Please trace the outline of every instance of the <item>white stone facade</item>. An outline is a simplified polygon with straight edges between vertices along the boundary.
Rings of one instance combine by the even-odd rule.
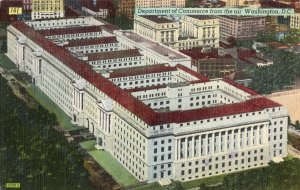
[[[190,69],[189,59],[179,53],[161,60],[163,55],[138,41],[132,40],[132,33],[119,31],[115,33],[120,42],[120,47],[134,47],[139,49],[147,63],[151,63],[152,67],[163,62],[168,64],[162,69],[177,69],[166,73],[165,77],[171,79],[163,83],[153,82],[141,90],[139,86],[130,90],[124,87],[117,87],[118,77],[112,79],[105,75],[101,75],[93,70],[85,61],[77,59],[67,50],[51,42],[37,33],[25,23],[17,22],[8,27],[8,51],[7,55],[17,66],[21,70],[32,76],[34,84],[50,97],[62,110],[68,114],[73,123],[87,127],[97,138],[97,147],[109,152],[140,181],[154,182],[163,178],[184,181],[253,168],[267,165],[274,157],[287,157],[287,135],[288,115],[285,109],[280,105],[259,95],[253,91],[237,84],[227,79],[211,81]],[[165,72],[146,68],[147,75],[137,72],[123,77],[122,81],[127,81],[128,77],[134,77],[132,81],[140,80],[136,76],[142,76],[150,80],[160,78],[156,74]],[[34,26],[35,22],[30,22],[29,25]],[[147,59],[155,60],[155,64],[151,61]],[[178,59],[180,64],[175,65]],[[114,75],[113,69],[110,75]],[[169,49],[165,51],[175,51]]]
[[[134,31],[138,34],[157,42],[162,43],[177,50],[189,49],[194,47],[211,48],[219,48],[219,20],[216,18],[205,16],[192,15],[188,16],[182,16],[180,19],[176,20],[169,18],[158,16],[142,16],[134,15]]]

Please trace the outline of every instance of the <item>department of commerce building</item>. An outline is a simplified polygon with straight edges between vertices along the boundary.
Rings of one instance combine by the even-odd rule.
[[[280,159],[287,156],[287,136],[288,114],[282,105],[268,99],[247,88],[228,79],[211,80],[195,71],[196,67],[191,64],[191,58],[165,45],[158,43],[129,30],[117,30],[111,26],[89,17],[21,22],[12,23],[8,28],[8,49],[7,56],[15,63],[19,70],[28,73],[32,78],[32,84],[37,86],[67,114],[73,124],[86,127],[96,136],[97,141],[96,148],[107,151],[140,181],[153,182],[163,179],[170,179],[185,181],[265,166],[273,159]]]

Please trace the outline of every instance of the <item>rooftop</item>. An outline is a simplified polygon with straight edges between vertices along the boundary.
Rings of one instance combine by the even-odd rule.
[[[205,20],[214,19],[218,19],[214,17],[213,16],[201,15],[187,15],[187,16],[200,20]]]
[[[115,36],[111,36],[109,37],[104,37],[98,38],[86,39],[70,40],[69,39],[68,44],[64,45],[64,47],[70,47],[83,46],[90,45],[105,44],[114,43],[118,43],[118,42]]]
[[[177,21],[172,20],[162,16],[148,15],[144,16],[140,16],[151,21],[159,24],[164,23],[173,23]]]
[[[129,49],[127,50],[111,51],[95,53],[86,54],[87,58],[88,56],[88,61],[104,60],[113,59],[122,58],[133,57],[142,56],[138,50],[136,49]]]
[[[153,73],[167,72],[176,71],[177,69],[176,67],[172,67],[168,65],[163,64],[160,64],[156,65],[152,65],[137,67],[130,68],[126,68],[111,70],[114,71],[110,74],[110,78],[116,78],[130,76],[141,75]]]
[[[101,32],[102,30],[101,26],[77,26],[75,27],[60,28],[54,29],[36,30],[42,35],[45,36],[62,35],[69,34],[86,33],[97,32]]]
[[[171,49],[158,43],[156,43],[147,39],[147,38],[141,36],[141,35],[134,33],[131,31],[121,31],[124,36],[131,40],[144,46],[161,55],[163,55],[170,58],[171,60],[176,59],[180,59],[187,58],[187,56],[180,54],[174,50]]]
[[[194,60],[210,59],[215,58],[224,58],[224,57],[228,58],[232,58],[232,56],[228,54],[224,55],[225,56],[220,56],[217,49],[213,49],[209,52],[202,52],[202,48],[194,48],[186,50],[181,50],[179,51],[189,56]]]

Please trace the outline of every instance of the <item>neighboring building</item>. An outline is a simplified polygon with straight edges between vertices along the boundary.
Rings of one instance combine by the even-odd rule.
[[[121,0],[119,4],[119,6],[117,12],[118,15],[124,14],[125,15],[129,18],[132,19],[134,14],[135,8],[135,0]]]
[[[257,33],[265,30],[265,17],[258,17],[238,16],[218,16],[218,17],[220,21],[220,41],[224,43],[231,43],[227,40],[231,38],[232,38],[236,40],[249,39],[254,39],[257,34]]]
[[[300,13],[296,13],[298,12],[294,13],[290,18],[290,28],[296,29],[300,29]]]
[[[64,17],[64,0],[32,0],[32,4],[31,19],[33,20],[49,18],[59,18]]]
[[[252,81],[251,77],[245,72],[243,71],[238,71],[236,72],[231,74],[226,77],[228,78],[235,81],[236,82],[244,86],[248,87],[249,85]]]
[[[197,68],[197,72],[198,72],[212,79],[213,78],[222,78],[236,71],[236,61],[232,56],[228,54],[224,54],[216,49],[212,49],[212,50],[208,52],[204,52],[201,48],[192,48],[194,49],[185,50],[181,50],[181,52],[191,57],[192,59],[192,64],[196,66]]]
[[[238,48],[237,50],[238,58],[243,61],[249,64],[255,65],[255,66],[259,67],[272,65],[273,63],[273,61],[265,56],[262,56],[262,54],[257,53],[256,50],[250,49],[252,50],[245,48]]]
[[[116,159],[133,175],[140,181],[149,182],[154,182],[164,179],[172,179],[182,181],[186,181],[218,175],[265,166],[272,160],[277,160],[287,156],[287,137],[288,113],[281,105],[257,94],[256,92],[228,79],[216,80],[211,80],[191,69],[191,59],[183,54],[158,43],[149,40],[131,31],[104,31],[104,24],[92,18],[76,18],[25,22],[14,22],[8,29],[8,51],[7,55],[21,71],[28,73],[32,78],[33,85],[37,86],[69,116],[72,123],[87,127],[96,137],[97,141],[96,148],[109,152]],[[47,26],[51,32],[55,31],[55,35],[59,35],[58,28],[70,29],[74,27],[74,32],[61,37],[62,41],[81,40],[79,47],[91,48],[87,44],[81,45],[83,39],[116,36],[120,49],[109,55],[98,52],[97,59],[103,60],[103,64],[116,64],[116,67],[106,70],[95,71],[95,65],[83,59],[78,59],[76,54],[72,53],[60,44],[53,43],[48,32],[40,32]],[[118,64],[133,64],[140,61],[145,65],[122,69]],[[117,52],[128,50],[124,55]],[[96,33],[92,27],[98,27]]]
[[[215,18],[208,16],[199,16],[197,15],[183,16],[179,19],[159,16],[139,16],[135,15],[134,20],[134,31],[137,33],[157,42],[162,43],[177,50],[188,49],[196,47],[208,48],[215,48],[219,47],[219,20]]]
[[[103,1],[99,0],[82,0],[82,11],[83,11],[89,15],[95,16],[97,17],[106,18],[115,14],[113,1],[111,0],[107,0]]]
[[[185,1],[187,0],[146,0],[148,1],[142,0],[121,0],[120,5],[118,12],[119,14],[124,13],[130,18],[133,18],[135,8],[155,8],[162,7],[160,8],[175,7],[185,7]]]

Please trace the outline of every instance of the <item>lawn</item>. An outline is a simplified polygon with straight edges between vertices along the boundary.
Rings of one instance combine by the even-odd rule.
[[[27,88],[27,89],[30,94],[44,107],[51,113],[54,113],[56,116],[60,124],[64,130],[69,131],[76,130],[84,128],[79,126],[73,125],[70,121],[70,117],[55,103],[43,92],[37,86],[31,85]]]
[[[87,142],[80,143],[82,147],[86,148],[84,149],[91,150],[87,152],[95,159],[98,164],[102,166],[104,170],[108,172],[113,178],[118,183],[122,186],[128,186],[139,183],[137,179],[124,168],[109,152],[100,150],[94,150],[94,144],[97,142],[93,141],[85,141]]]
[[[2,67],[7,70],[17,69],[16,65],[3,53],[1,54],[0,55],[0,63],[1,67]]]
[[[221,175],[217,176],[209,177],[201,179],[195,180],[184,182],[183,181],[182,185],[185,189],[189,189],[198,187],[203,183],[207,185],[212,185],[219,184],[223,182],[223,178],[227,175],[225,174],[226,175]]]
[[[89,140],[91,141],[86,141],[79,144],[83,147],[83,148],[89,151],[92,151],[96,150],[94,146],[96,143],[96,141],[94,140]]]

